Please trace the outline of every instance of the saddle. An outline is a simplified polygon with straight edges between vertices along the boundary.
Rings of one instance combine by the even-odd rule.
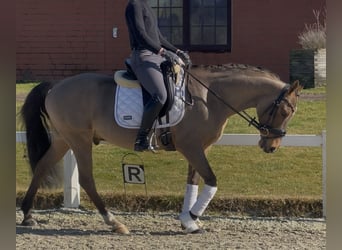
[[[117,84],[116,99],[114,110],[115,121],[121,126],[127,128],[139,128],[140,126],[144,104],[149,100],[150,96],[148,92],[144,89],[138,81],[131,67],[129,58],[125,60],[126,70],[119,70],[115,72],[114,79]],[[160,113],[159,114],[155,127],[158,128],[165,128],[173,126],[180,122],[184,114],[184,109],[185,83],[184,70],[178,65],[173,65],[171,62],[165,61],[161,65],[165,87],[168,95],[167,100]]]
[[[161,117],[165,116],[170,109],[171,109],[174,102],[175,92],[175,80],[176,82],[175,75],[180,72],[180,65],[173,65],[170,61],[165,61],[160,65],[163,75],[164,82],[167,93],[167,99],[165,103],[158,116]],[[124,87],[129,88],[141,88],[143,96],[143,102],[144,106],[149,99],[150,95],[143,87],[138,81],[136,76],[131,67],[130,59],[127,58],[125,61],[126,70],[120,70],[115,72],[114,79],[117,84]]]

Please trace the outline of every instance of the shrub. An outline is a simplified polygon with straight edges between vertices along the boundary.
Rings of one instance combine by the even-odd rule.
[[[324,12],[322,18],[321,16],[321,12],[316,10],[312,10],[315,18],[315,22],[312,24],[305,24],[305,26],[304,31],[300,33],[298,37],[299,41],[299,43],[302,47],[304,49],[319,49],[326,48],[326,11]]]

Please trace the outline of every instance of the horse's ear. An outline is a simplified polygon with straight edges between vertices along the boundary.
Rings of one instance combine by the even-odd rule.
[[[302,84],[301,86],[299,80],[296,80],[296,82],[295,80],[289,89],[288,94],[294,93],[298,96],[300,92],[303,88]]]

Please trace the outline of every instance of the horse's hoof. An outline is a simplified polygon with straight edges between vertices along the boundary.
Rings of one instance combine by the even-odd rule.
[[[199,227],[202,228],[203,228],[203,224],[202,221],[201,221],[197,218],[196,222]]]
[[[202,234],[206,232],[206,230],[200,227],[200,228],[193,231],[190,230],[185,228],[181,223],[181,227],[185,234]]]
[[[195,223],[200,227],[198,228],[203,228],[203,224],[202,221],[198,220],[200,219],[198,217],[195,221]],[[184,231],[185,229],[185,228],[181,223],[181,227]]]
[[[127,235],[130,234],[129,230],[127,228],[124,224],[119,224],[121,225],[117,225],[114,229],[113,227],[113,230],[115,233]]]
[[[192,232],[189,234],[202,234],[206,232],[204,229],[200,228],[199,229]]]
[[[185,212],[180,214],[179,219],[180,219],[182,228],[186,234],[191,233],[197,233],[202,230],[200,228],[200,227],[197,222],[197,220],[193,220],[191,217],[189,212]]]
[[[37,221],[32,218],[28,218],[30,219],[24,219],[21,224],[23,226],[36,226],[38,224]]]

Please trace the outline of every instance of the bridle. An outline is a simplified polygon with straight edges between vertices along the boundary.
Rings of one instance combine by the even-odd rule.
[[[286,92],[287,93],[290,86],[286,85],[282,90],[278,97],[270,106],[265,112],[269,110],[271,110],[268,115],[268,119],[266,123],[263,125],[257,124],[258,128],[257,128],[260,132],[261,137],[264,137],[268,139],[284,137],[286,134],[286,130],[278,128],[274,128],[266,124],[270,124],[273,121],[281,102],[285,102],[286,105],[291,109],[292,113],[294,113],[296,109],[295,108],[285,97]]]
[[[228,107],[245,120],[247,121],[249,126],[253,126],[259,131],[262,138],[268,139],[283,138],[286,134],[286,130],[281,128],[275,128],[268,124],[273,121],[278,109],[281,102],[285,102],[287,106],[291,109],[294,114],[296,108],[285,98],[285,94],[286,94],[290,86],[288,84],[283,88],[281,92],[277,98],[270,106],[266,111],[271,110],[269,113],[269,117],[266,123],[264,124],[259,123],[256,119],[256,117],[252,117],[244,111],[239,111],[231,105],[224,100],[221,96],[211,89],[199,79],[190,72],[184,67],[184,71],[194,79],[212,94],[225,105]]]

